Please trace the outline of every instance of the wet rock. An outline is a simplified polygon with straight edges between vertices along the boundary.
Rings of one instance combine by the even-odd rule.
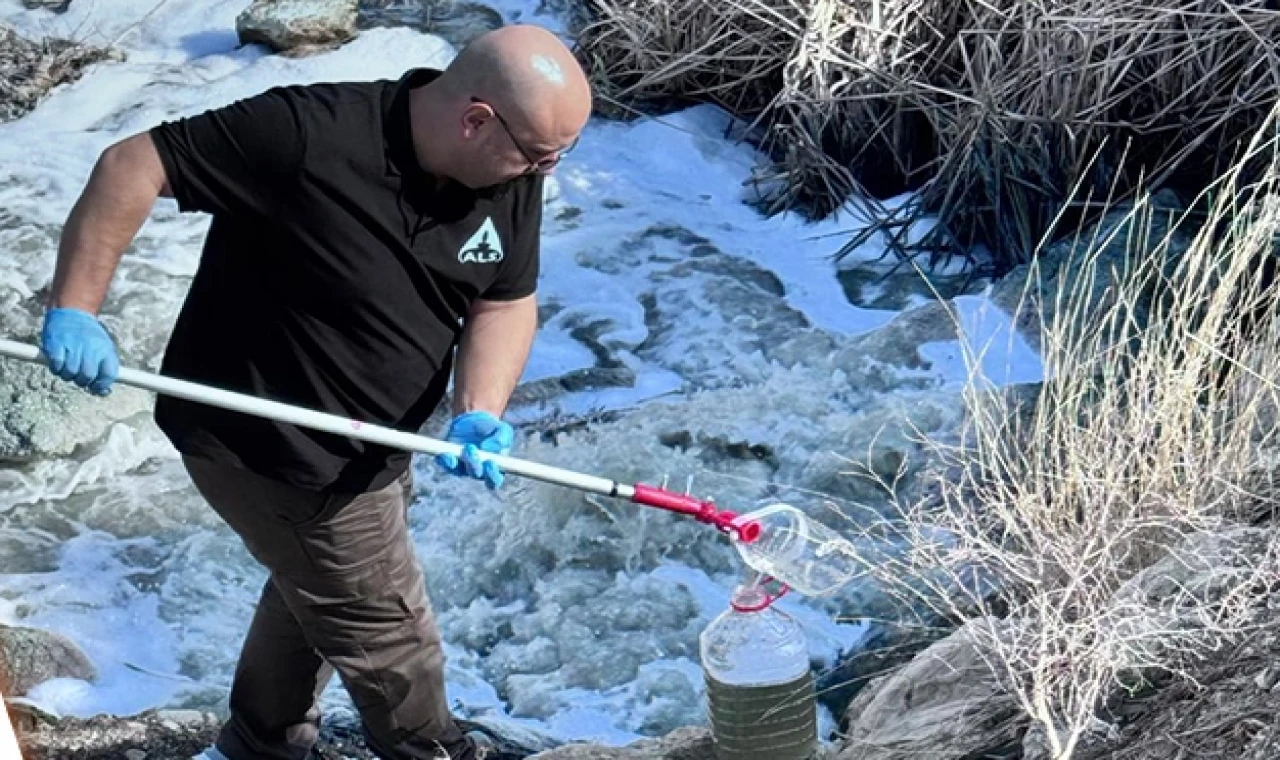
[[[0,23],[0,123],[16,119],[31,111],[50,90],[62,84],[77,81],[88,66],[104,60],[124,60],[120,51],[87,46],[69,39],[55,38],[28,40],[6,25]]]
[[[958,335],[955,319],[944,304],[930,303],[901,313],[884,326],[851,339],[837,354],[836,365],[853,367],[861,362],[870,360],[910,370],[927,370],[930,363],[919,354],[920,347],[927,343],[956,340]]]
[[[505,24],[500,13],[482,3],[459,2],[438,2],[430,5],[422,31],[442,37],[458,48],[464,47],[476,38],[490,31],[500,28]]]
[[[589,368],[571,371],[560,377],[558,381],[566,392],[577,392],[610,388],[624,388],[635,387],[636,375],[633,369],[623,366],[617,367],[605,367]]]
[[[7,711],[12,727],[19,736],[46,729],[57,724],[57,716],[47,712],[25,698],[19,697],[4,697],[3,704]]]
[[[882,268],[861,263],[856,266],[838,271],[837,276],[850,303],[863,308],[902,311],[933,301],[939,298],[950,299],[963,294],[971,294],[979,292],[983,283],[980,279],[964,273],[955,274],[924,274],[911,267],[902,267],[894,271],[886,271]]]
[[[555,748],[561,743],[529,727],[507,720],[502,721],[454,719],[460,730],[467,734],[483,734],[488,737],[490,746],[498,751],[496,760],[506,758],[527,758],[537,753]]]
[[[872,681],[906,665],[920,652],[946,635],[948,630],[938,627],[908,626],[878,621],[868,621],[869,630],[856,650],[842,654],[834,666],[818,675],[818,700],[836,715],[845,714],[852,700]]]
[[[1181,204],[1173,193],[1163,192],[1153,196],[1149,214],[1131,212],[1131,207],[1122,206],[1109,213],[1095,226],[1045,248],[1033,265],[1023,265],[1012,270],[992,287],[990,299],[1014,319],[1019,331],[1033,348],[1040,350],[1044,325],[1052,325],[1057,318],[1057,292],[1066,284],[1073,290],[1084,287],[1081,282],[1088,279],[1086,303],[1077,313],[1098,313],[1114,303],[1116,292],[1113,286],[1140,258],[1137,254],[1164,246],[1160,252],[1166,275],[1191,245],[1191,238],[1174,225]],[[1153,289],[1134,304],[1135,316],[1141,320],[1149,310]],[[1091,264],[1084,255],[1092,246],[1100,249]]]
[[[512,394],[510,402],[513,406],[528,405],[548,402],[566,394],[615,388],[627,388],[634,387],[636,379],[635,371],[627,367],[593,367],[574,370],[555,377],[544,378],[520,384]]]
[[[407,26],[423,32],[441,37],[457,48],[463,47],[480,35],[503,26],[504,20],[501,14],[489,6],[479,3],[451,0],[365,0],[360,3],[358,27],[362,29],[390,26]]]
[[[71,0],[23,0],[24,7],[30,10],[49,10],[56,13],[65,13],[69,7]]]
[[[874,681],[851,704],[845,716],[848,723],[845,747],[840,751],[839,760],[906,760],[924,757],[946,760],[980,757],[1020,745],[1029,722],[1014,697],[1003,688],[985,660],[975,625],[1001,625],[997,620],[990,618],[973,622],[920,653],[900,671]]]
[[[355,37],[358,13],[357,0],[257,0],[237,17],[236,28],[242,44],[263,43],[275,51],[302,54],[318,52],[338,46]]]
[[[55,678],[70,678],[91,681],[97,678],[97,671],[90,659],[70,640],[58,634],[31,628],[0,626],[0,683],[5,684],[7,695],[23,695],[39,684]]]
[[[99,440],[112,424],[149,411],[151,404],[150,395],[138,389],[116,385],[108,397],[98,397],[52,375],[44,366],[14,361],[0,361],[0,462],[19,462],[41,457],[65,456],[83,445]]]
[[[16,574],[52,572],[57,569],[61,544],[57,537],[43,531],[4,527],[0,531],[0,568],[4,568],[4,572]]]
[[[715,760],[713,739],[709,730],[702,728],[685,728],[674,731],[661,739],[642,740],[623,747],[606,747],[589,744],[572,744],[534,755],[527,760]]]
[[[148,711],[128,718],[102,715],[86,719],[63,718],[54,720],[46,716],[31,722],[21,717],[16,721],[25,760],[120,760],[124,758],[137,758],[141,760],[172,760],[191,757],[213,743],[221,723],[212,713],[197,713],[182,722],[167,719],[164,711]]]
[[[184,727],[197,728],[204,724],[207,715],[197,710],[185,709],[163,710],[157,713],[157,719],[162,727],[172,731],[177,731]]]

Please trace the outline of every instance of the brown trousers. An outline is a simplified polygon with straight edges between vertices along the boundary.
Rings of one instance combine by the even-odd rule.
[[[230,697],[230,716],[217,741],[217,748],[231,760],[290,760],[306,758],[319,733],[318,698],[335,670],[358,709],[369,748],[386,760],[472,760],[475,750],[453,721],[446,701],[441,641],[405,521],[412,479],[408,473],[382,490],[359,494],[326,495],[299,489],[240,470],[187,457],[183,462],[199,492],[244,542],[251,555],[270,572],[239,658]]]

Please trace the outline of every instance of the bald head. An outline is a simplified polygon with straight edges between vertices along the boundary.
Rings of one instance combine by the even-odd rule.
[[[506,119],[513,131],[526,140],[526,147],[550,153],[566,146],[580,131],[591,112],[591,94],[587,77],[570,50],[552,33],[542,28],[528,25],[512,25],[495,30],[479,37],[461,51],[441,76],[441,83],[460,98],[477,99],[489,104]]]

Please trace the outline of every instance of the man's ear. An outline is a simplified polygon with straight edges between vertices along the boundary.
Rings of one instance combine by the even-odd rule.
[[[479,136],[482,128],[494,118],[494,113],[488,105],[483,103],[470,103],[465,108],[461,116],[462,136],[466,139],[473,139]]]

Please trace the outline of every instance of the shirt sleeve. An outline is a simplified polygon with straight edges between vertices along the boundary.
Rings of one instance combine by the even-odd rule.
[[[195,116],[165,122],[150,130],[170,187],[181,211],[201,211],[214,214],[271,214],[291,182],[297,178],[303,161],[306,137],[296,95],[290,89],[277,87],[265,92]]]
[[[496,279],[480,296],[485,300],[504,301],[516,300],[533,294],[536,290],[539,276],[544,182],[542,176],[536,176],[513,202],[513,220],[514,240],[509,253],[505,256]]]

